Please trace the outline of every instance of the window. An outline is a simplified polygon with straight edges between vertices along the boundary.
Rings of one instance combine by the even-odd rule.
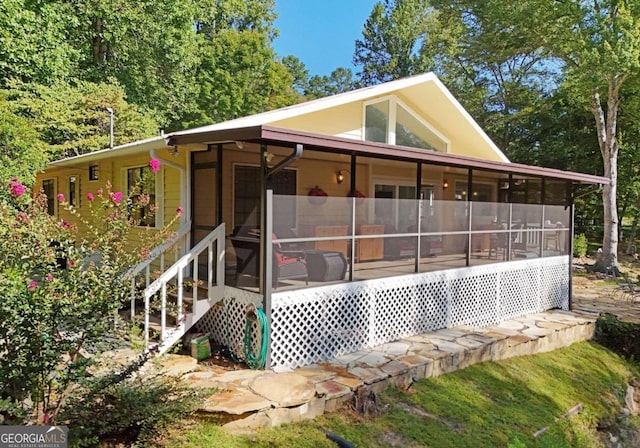
[[[389,123],[389,101],[387,100],[371,104],[366,106],[365,113],[365,140],[368,141],[384,143],[388,143]]]
[[[42,192],[46,195],[47,199],[47,212],[51,215],[55,215],[56,209],[55,211],[56,203],[56,196],[55,183],[54,179],[44,179],[42,182]]]
[[[127,186],[128,196],[131,203],[131,207],[130,216],[141,226],[149,226],[154,227],[156,223],[156,177],[152,172],[149,166],[130,168],[127,171]]]
[[[68,179],[68,198],[69,205],[73,206],[77,206],[80,204],[77,204],[78,193],[77,176],[70,176]]]
[[[392,96],[381,100],[377,100],[365,104],[365,114],[364,139],[368,141],[400,145],[443,152],[447,151],[448,143],[445,138],[435,131],[432,127],[396,97]]]
[[[99,166],[97,165],[93,165],[89,166],[89,179],[90,181],[94,181],[99,180]]]
[[[383,183],[375,183],[374,188],[374,196],[376,200],[374,206],[375,222],[388,225],[393,225],[398,232],[406,232],[411,230],[416,225],[416,190],[415,185],[401,184],[394,181],[387,181]]]
[[[236,165],[234,169],[234,226],[259,226],[260,222],[260,168],[256,166]],[[277,195],[296,195],[297,171],[293,169],[285,169],[276,173],[272,179],[273,192]],[[273,217],[278,219],[278,224],[290,228],[296,228],[296,218],[295,201],[278,201],[274,204]]]

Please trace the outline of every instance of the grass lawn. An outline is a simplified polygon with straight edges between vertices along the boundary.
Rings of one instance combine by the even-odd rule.
[[[602,446],[596,428],[598,422],[608,422],[618,426],[625,425],[638,431],[640,419],[636,417],[618,421],[629,379],[640,376],[640,366],[632,364],[594,343],[580,343],[554,352],[477,365],[451,374],[419,381],[408,392],[390,388],[381,396],[378,415],[365,417],[348,410],[325,415],[313,421],[257,431],[249,436],[232,436],[223,431],[213,420],[194,419],[168,431],[160,442],[163,446],[204,447],[336,447],[317,427],[323,427],[361,447],[514,447],[591,447]],[[555,420],[577,404],[583,404],[583,411],[568,418]],[[536,439],[532,433],[546,426],[550,428]]]

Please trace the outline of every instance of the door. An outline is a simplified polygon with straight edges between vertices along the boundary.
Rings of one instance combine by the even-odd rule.
[[[192,247],[194,246],[219,225],[217,213],[217,192],[216,153],[211,151],[193,153],[192,164],[192,192],[191,196],[192,206]]]

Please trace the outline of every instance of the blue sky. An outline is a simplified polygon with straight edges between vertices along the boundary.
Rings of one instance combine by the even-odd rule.
[[[275,24],[280,33],[273,45],[275,50],[280,56],[295,55],[304,63],[311,75],[329,75],[331,71],[338,67],[350,68],[356,73],[352,62],[355,46],[355,40],[361,38],[363,26],[373,7],[379,0],[276,0],[275,10],[279,14]]]

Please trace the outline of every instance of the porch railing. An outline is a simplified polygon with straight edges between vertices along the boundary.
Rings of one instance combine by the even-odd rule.
[[[140,273],[144,273],[144,285],[146,289],[152,283],[152,269],[156,269],[160,272],[164,271],[171,252],[173,256],[172,264],[177,261],[184,251],[180,247],[186,248],[188,245],[191,227],[191,222],[188,221],[178,229],[175,233],[169,240],[153,249],[147,258],[132,268],[128,274],[131,278],[130,285],[131,318],[134,319],[136,312],[136,290],[139,286]]]
[[[211,308],[212,299],[222,298],[224,287],[225,227],[224,222],[208,235],[145,288],[144,293],[144,341],[148,351],[151,347],[151,299],[159,295],[160,314],[159,318],[157,350],[161,353],[165,351],[174,343]],[[186,288],[191,290],[191,309],[186,313],[184,309],[185,293]],[[174,313],[175,325],[169,326],[166,321],[170,313]],[[175,300],[175,309],[169,309],[169,299]],[[176,289],[173,295],[168,291],[170,287]],[[201,298],[200,293],[204,288],[205,296]],[[204,274],[200,271],[203,267],[207,270]]]

